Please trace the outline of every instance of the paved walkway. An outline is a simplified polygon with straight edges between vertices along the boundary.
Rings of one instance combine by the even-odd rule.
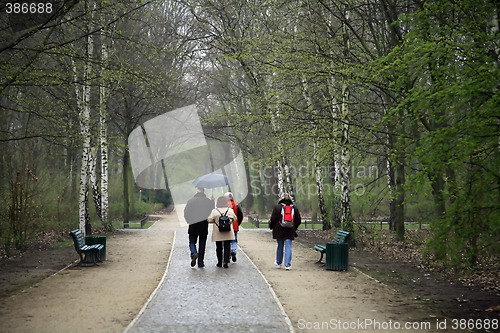
[[[204,269],[190,268],[187,228],[180,228],[176,233],[173,247],[165,275],[153,296],[143,310],[126,329],[125,333],[148,332],[259,332],[294,332],[290,321],[269,285],[262,275],[246,255],[239,249],[237,263],[231,263],[228,269],[216,267],[215,243],[211,242],[211,233],[208,237]]]

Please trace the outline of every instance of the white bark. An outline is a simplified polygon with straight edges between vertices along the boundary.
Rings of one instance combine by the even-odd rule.
[[[106,227],[109,223],[108,218],[109,203],[108,205],[109,198],[108,185],[108,145],[107,122],[108,113],[107,110],[107,105],[108,89],[102,79],[102,69],[101,71],[101,83],[99,92],[100,106],[100,130],[99,135],[100,139],[101,175],[101,220]],[[101,49],[102,57],[102,61],[105,66],[108,62],[109,55],[106,43],[103,36]]]
[[[351,159],[349,143],[349,104],[350,93],[347,79],[344,75],[342,78],[342,89],[341,96],[342,100],[341,105],[342,132],[341,149],[341,158],[342,166],[341,164],[342,183],[341,206],[341,226],[346,230],[352,231],[352,219],[350,205],[351,172]],[[344,55],[345,59],[349,59],[350,53],[350,43],[346,25],[345,22],[342,27],[344,36]],[[345,20],[348,21],[349,17],[349,13],[345,12]]]
[[[93,53],[93,39],[91,34],[87,35],[86,54],[86,60],[83,71],[83,82],[81,88],[77,83],[76,90],[76,95],[79,114],[80,130],[82,141],[82,153],[80,177],[79,215],[79,229],[86,235],[86,226],[90,225],[88,204],[89,194],[89,161],[91,153],[90,149],[91,145],[90,120],[90,112],[91,88],[89,82],[91,76],[92,66],[90,59]],[[78,69],[74,62],[73,67],[75,82],[79,82],[78,77]]]
[[[278,121],[279,115],[279,111],[277,111],[276,114],[271,113],[271,123],[272,129],[275,135],[278,152],[277,166],[278,170],[277,178],[278,186],[278,193],[271,193],[276,194],[280,195],[286,192],[285,187],[286,189],[285,162],[283,148],[282,143],[278,135],[279,131],[279,126]]]
[[[349,144],[349,124],[347,120],[349,111],[348,105],[349,95],[349,89],[347,83],[344,83],[342,89],[342,104],[341,113],[343,121],[342,129],[341,152],[341,172],[342,182],[341,205],[341,225],[343,229],[351,230],[352,224],[351,218],[350,201],[351,175],[351,158]]]
[[[101,218],[101,211],[102,213],[101,204],[101,195],[99,189],[97,173],[96,162],[96,158],[97,152],[95,148],[91,148],[91,152],[89,155],[89,171],[90,181],[92,188],[92,193],[97,215]]]
[[[321,172],[319,152],[317,136],[316,134],[318,130],[317,122],[313,118],[313,129],[314,133],[312,137],[313,139],[313,158],[315,174],[316,190],[318,198],[318,207],[320,212],[320,216],[323,223],[323,230],[327,229],[331,226],[325,205],[324,192],[324,187],[323,176]],[[302,81],[304,98],[306,99],[307,103],[313,110],[313,115],[318,115],[314,108],[312,99],[310,95],[308,86],[307,82],[304,78]]]
[[[332,223],[336,227],[340,227],[341,221],[341,203],[338,199],[338,195],[342,193],[342,185],[341,168],[342,164],[340,150],[340,146],[341,142],[338,139],[341,123],[339,120],[340,114],[337,98],[335,98],[336,93],[334,87],[336,81],[334,77],[332,77],[328,86],[330,96],[324,98],[326,99],[331,98],[330,109],[333,125],[333,135],[334,139],[333,146],[333,174],[334,196]]]

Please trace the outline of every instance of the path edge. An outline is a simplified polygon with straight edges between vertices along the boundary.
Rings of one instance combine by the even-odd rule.
[[[171,262],[175,245],[177,232],[175,230],[174,232],[171,249],[169,255],[169,256],[165,270],[161,279],[157,286],[150,295],[141,309],[131,322],[129,323],[123,332],[123,333],[127,333],[134,325],[139,319],[145,311],[148,306],[161,288],[165,282],[167,275]]]
[[[238,249],[242,252],[257,271],[265,282],[280,310],[281,314],[284,318],[287,325],[290,333],[295,333],[295,331],[291,321],[286,312],[282,304],[276,294],[274,290],[269,282],[261,271],[257,266],[246,253],[239,245]]]

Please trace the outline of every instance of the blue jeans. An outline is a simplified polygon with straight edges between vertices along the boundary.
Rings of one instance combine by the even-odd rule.
[[[238,232],[236,231],[234,231],[235,238],[236,239],[231,241],[231,253],[236,253],[237,250],[238,240],[237,236]]]
[[[283,262],[283,256],[284,254],[284,259],[285,267],[289,267],[291,266],[292,254],[292,240],[290,239],[277,239],[277,244],[276,260],[276,264],[281,265]]]
[[[198,263],[198,267],[204,267],[204,261],[205,251],[206,247],[207,235],[193,235],[189,234],[189,245],[191,258],[194,254],[198,253],[198,257],[197,261]],[[199,237],[198,250],[197,252],[196,244],[198,240],[198,236]]]

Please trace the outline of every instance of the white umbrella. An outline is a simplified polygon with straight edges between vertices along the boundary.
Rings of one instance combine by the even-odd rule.
[[[229,180],[227,176],[220,174],[215,173],[211,173],[199,177],[195,179],[192,183],[194,185],[198,187],[207,188],[211,189],[212,188],[223,187],[229,185]]]

